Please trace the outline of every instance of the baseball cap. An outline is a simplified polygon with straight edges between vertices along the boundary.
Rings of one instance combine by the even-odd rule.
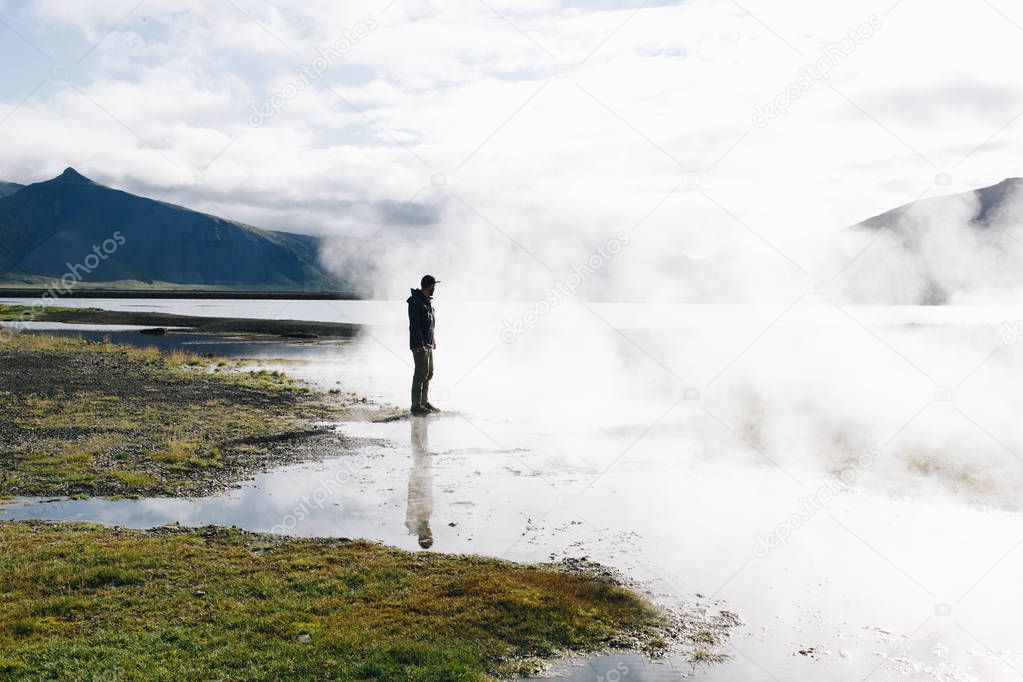
[[[422,277],[421,282],[421,286],[428,286],[426,285],[441,283],[434,276],[427,274]]]

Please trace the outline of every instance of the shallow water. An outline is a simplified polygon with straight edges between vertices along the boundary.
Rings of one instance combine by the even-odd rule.
[[[740,611],[746,623],[734,637],[730,664],[697,672],[682,660],[642,667],[639,659],[630,660],[630,679],[661,679],[681,671],[717,680],[862,678],[882,661],[877,653],[892,652],[904,669],[930,667],[929,679],[997,679],[1008,670],[999,657],[1018,666],[1021,658],[1016,628],[992,625],[1013,622],[1019,599],[1016,581],[1021,562],[1010,556],[985,579],[984,590],[967,590],[1008,548],[1004,539],[1019,536],[1023,529],[1016,515],[952,505],[893,500],[856,492],[844,493],[827,512],[809,521],[788,543],[759,558],[754,554],[752,534],[764,527],[763,518],[782,518],[792,511],[792,482],[760,466],[737,471],[732,464],[680,462],[644,447],[622,462],[620,473],[579,492],[598,470],[547,455],[540,439],[521,451],[501,451],[457,417],[431,419],[350,428],[352,434],[390,438],[395,447],[374,447],[356,455],[276,470],[226,495],[195,500],[92,500],[25,503],[7,507],[5,518],[77,519],[145,528],[166,523],[235,525],[253,530],[316,536],[368,537],[415,551],[424,540],[434,551],[478,553],[521,561],[541,561],[579,555],[617,566],[645,584],[664,601],[701,601]],[[573,679],[595,679],[586,665],[572,667]],[[820,649],[818,660],[796,653],[810,646]],[[904,674],[881,670],[875,679],[902,679]],[[500,424],[487,424],[500,439],[507,434]],[[954,618],[941,612],[941,603],[951,603]],[[999,650],[989,654],[972,636]]]
[[[738,611],[746,622],[732,638],[729,663],[696,671],[682,660],[647,666],[640,657],[612,655],[566,669],[570,679],[676,679],[688,675],[711,680],[869,679],[1012,680],[1023,667],[1023,647],[1014,622],[1023,605],[1016,578],[1023,569],[1023,523],[1015,497],[1018,480],[1015,380],[1020,364],[1015,346],[1001,337],[1012,310],[911,310],[906,313],[854,311],[856,322],[831,309],[804,310],[765,329],[777,315],[739,319],[731,309],[718,318],[715,332],[637,329],[626,339],[598,321],[566,334],[565,318],[506,344],[494,338],[503,309],[460,325],[457,305],[442,320],[434,401],[461,414],[385,424],[345,424],[338,427],[350,435],[383,438],[392,445],[268,473],[223,496],[196,500],[32,501],[6,507],[5,518],[72,518],[141,527],[176,521],[186,524],[225,523],[261,531],[371,538],[409,549],[479,553],[527,562],[581,555],[619,567],[667,602],[698,602]],[[280,367],[328,387],[340,384],[380,400],[403,403],[409,365],[400,323],[375,326],[360,343],[247,344],[215,337],[163,336],[208,353],[293,358]],[[833,475],[873,444],[884,452],[844,483]],[[395,304],[380,304],[361,318],[384,320]],[[370,311],[372,302],[339,302]]]

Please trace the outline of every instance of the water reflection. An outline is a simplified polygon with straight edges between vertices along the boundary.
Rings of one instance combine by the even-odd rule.
[[[433,508],[433,483],[432,454],[429,450],[429,417],[411,417],[411,442],[412,466],[409,477],[406,519],[405,524],[409,533],[418,537],[419,547],[426,549],[433,545],[433,535],[430,525]]]

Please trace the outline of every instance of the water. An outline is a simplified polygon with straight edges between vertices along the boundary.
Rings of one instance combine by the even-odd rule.
[[[600,308],[556,310],[509,344],[500,340],[501,321],[523,313],[511,303],[491,308],[441,301],[434,402],[461,413],[411,422],[340,425],[347,434],[385,439],[389,445],[269,472],[225,495],[195,500],[31,501],[7,507],[6,518],[73,518],[140,527],[176,521],[186,524],[227,523],[261,531],[371,538],[408,549],[478,553],[527,562],[581,555],[619,567],[667,602],[696,601],[738,611],[746,622],[732,638],[729,663],[699,670],[678,659],[650,666],[640,657],[613,654],[567,668],[568,679],[660,680],[691,676],[712,680],[853,679],[1012,680],[1023,667],[1023,652],[1014,623],[1023,601],[1015,582],[1023,567],[1023,521],[1018,510],[1018,351],[1002,323],[1023,317],[1017,309],[849,309],[799,304],[778,321],[785,307],[713,310]],[[376,322],[359,343],[248,344],[231,339],[170,335],[164,339],[223,354],[291,358],[276,366],[326,386],[340,384],[383,401],[404,404],[410,365],[401,323],[402,303],[328,302],[345,305],[352,320]],[[250,301],[242,309],[271,316],[279,301]],[[160,301],[185,313],[199,312],[182,301]]]
[[[114,311],[147,311],[185,315],[258,319],[290,319],[388,326],[400,325],[405,306],[404,301],[316,300],[162,299],[71,298],[56,299],[0,298],[0,303],[26,305],[50,305],[81,308],[97,307]],[[787,303],[736,305],[638,302],[622,303],[591,303],[585,307],[564,301],[551,314],[542,316],[544,325],[571,327],[583,320],[590,324],[593,316],[588,307],[619,329],[674,328],[678,327],[768,320],[787,307]],[[915,324],[960,324],[995,323],[1023,318],[1023,306],[1002,306],[859,306],[854,309],[867,321],[878,323]],[[458,315],[487,323],[520,317],[528,308],[536,307],[535,302],[511,299],[500,303],[462,300],[446,301],[443,290],[435,303],[442,311],[447,307],[456,306]],[[814,320],[797,308],[792,315],[804,323]]]

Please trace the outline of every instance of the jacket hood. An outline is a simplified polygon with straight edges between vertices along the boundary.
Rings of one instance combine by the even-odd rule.
[[[415,289],[410,289],[411,294],[406,302],[411,303],[417,300],[429,300],[422,293],[421,289]]]

